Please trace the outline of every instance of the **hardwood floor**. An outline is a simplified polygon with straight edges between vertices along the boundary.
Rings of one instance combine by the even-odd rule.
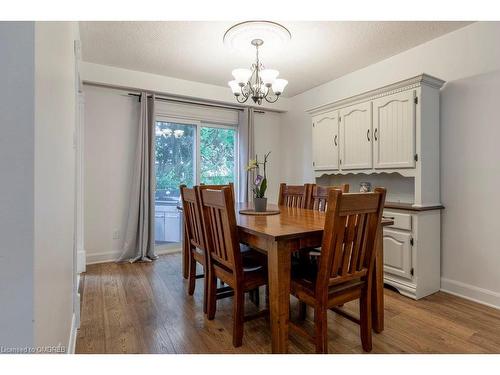
[[[76,353],[270,353],[271,345],[268,319],[260,319],[245,323],[243,346],[236,349],[232,346],[231,298],[219,301],[215,320],[209,321],[205,318],[202,309],[202,280],[197,281],[195,296],[187,295],[187,281],[181,277],[181,254],[163,255],[154,263],[120,264],[109,263],[88,266],[83,282],[83,293],[81,326],[78,332],[76,348]],[[404,297],[386,288],[385,293],[385,332],[373,336],[373,353],[500,353],[500,311],[441,292],[417,301]],[[328,327],[329,353],[363,353],[358,331],[359,326],[329,311]],[[314,346],[295,334],[290,334],[289,353],[314,353]],[[352,312],[358,312],[356,303],[348,303],[345,307]],[[292,300],[292,320],[297,316],[297,304]],[[247,300],[246,308],[248,312],[256,308]],[[312,330],[312,324],[307,322],[308,328]]]

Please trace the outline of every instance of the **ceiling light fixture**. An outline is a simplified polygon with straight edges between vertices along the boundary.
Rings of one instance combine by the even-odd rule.
[[[291,37],[290,33],[283,25],[268,21],[248,21],[232,26],[225,34],[223,40],[225,45],[230,47],[235,48],[250,44],[256,48],[256,62],[252,64],[251,69],[241,68],[232,70],[234,80],[227,82],[239,103],[245,103],[250,97],[256,104],[261,105],[264,98],[268,103],[273,103],[277,101],[288,83],[285,79],[278,78],[279,72],[273,69],[266,69],[259,59],[259,48],[264,44],[264,40],[270,41],[272,45],[288,41]]]

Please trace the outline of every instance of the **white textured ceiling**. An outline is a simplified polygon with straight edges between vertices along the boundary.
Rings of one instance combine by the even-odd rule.
[[[223,34],[234,22],[177,21],[153,22],[114,22],[80,22],[83,57],[85,61],[223,86],[231,79],[231,70],[238,67],[249,68],[254,59],[254,50],[249,46],[248,51],[238,52],[225,48],[222,41]],[[285,22],[280,22],[292,32],[292,41],[278,49],[268,50],[263,46],[260,54],[261,60],[266,67],[280,70],[280,76],[290,81],[284,96],[292,96],[351,72],[379,61],[469,24],[470,22]]]

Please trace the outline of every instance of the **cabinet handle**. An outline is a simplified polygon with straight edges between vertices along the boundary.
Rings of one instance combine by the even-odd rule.
[[[374,132],[374,138],[376,142],[378,139],[377,135],[378,131],[378,128],[376,128]]]
[[[334,138],[334,143],[336,147],[337,145],[337,135],[335,135]]]
[[[395,217],[385,216],[383,214],[382,218],[385,219],[391,220],[394,221]]]
[[[369,138],[370,129],[368,129],[367,132],[367,139],[370,143],[370,136]]]

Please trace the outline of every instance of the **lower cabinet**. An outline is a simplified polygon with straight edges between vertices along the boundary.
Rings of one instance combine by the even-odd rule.
[[[412,239],[412,235],[413,234],[390,229],[385,229],[383,236],[384,258],[384,271],[411,280],[413,271],[412,268],[412,244],[411,246]]]
[[[385,209],[384,216],[394,221],[394,225],[383,228],[384,266],[384,283],[396,288],[401,294],[416,299],[424,297],[440,290],[440,210],[417,211]]]

